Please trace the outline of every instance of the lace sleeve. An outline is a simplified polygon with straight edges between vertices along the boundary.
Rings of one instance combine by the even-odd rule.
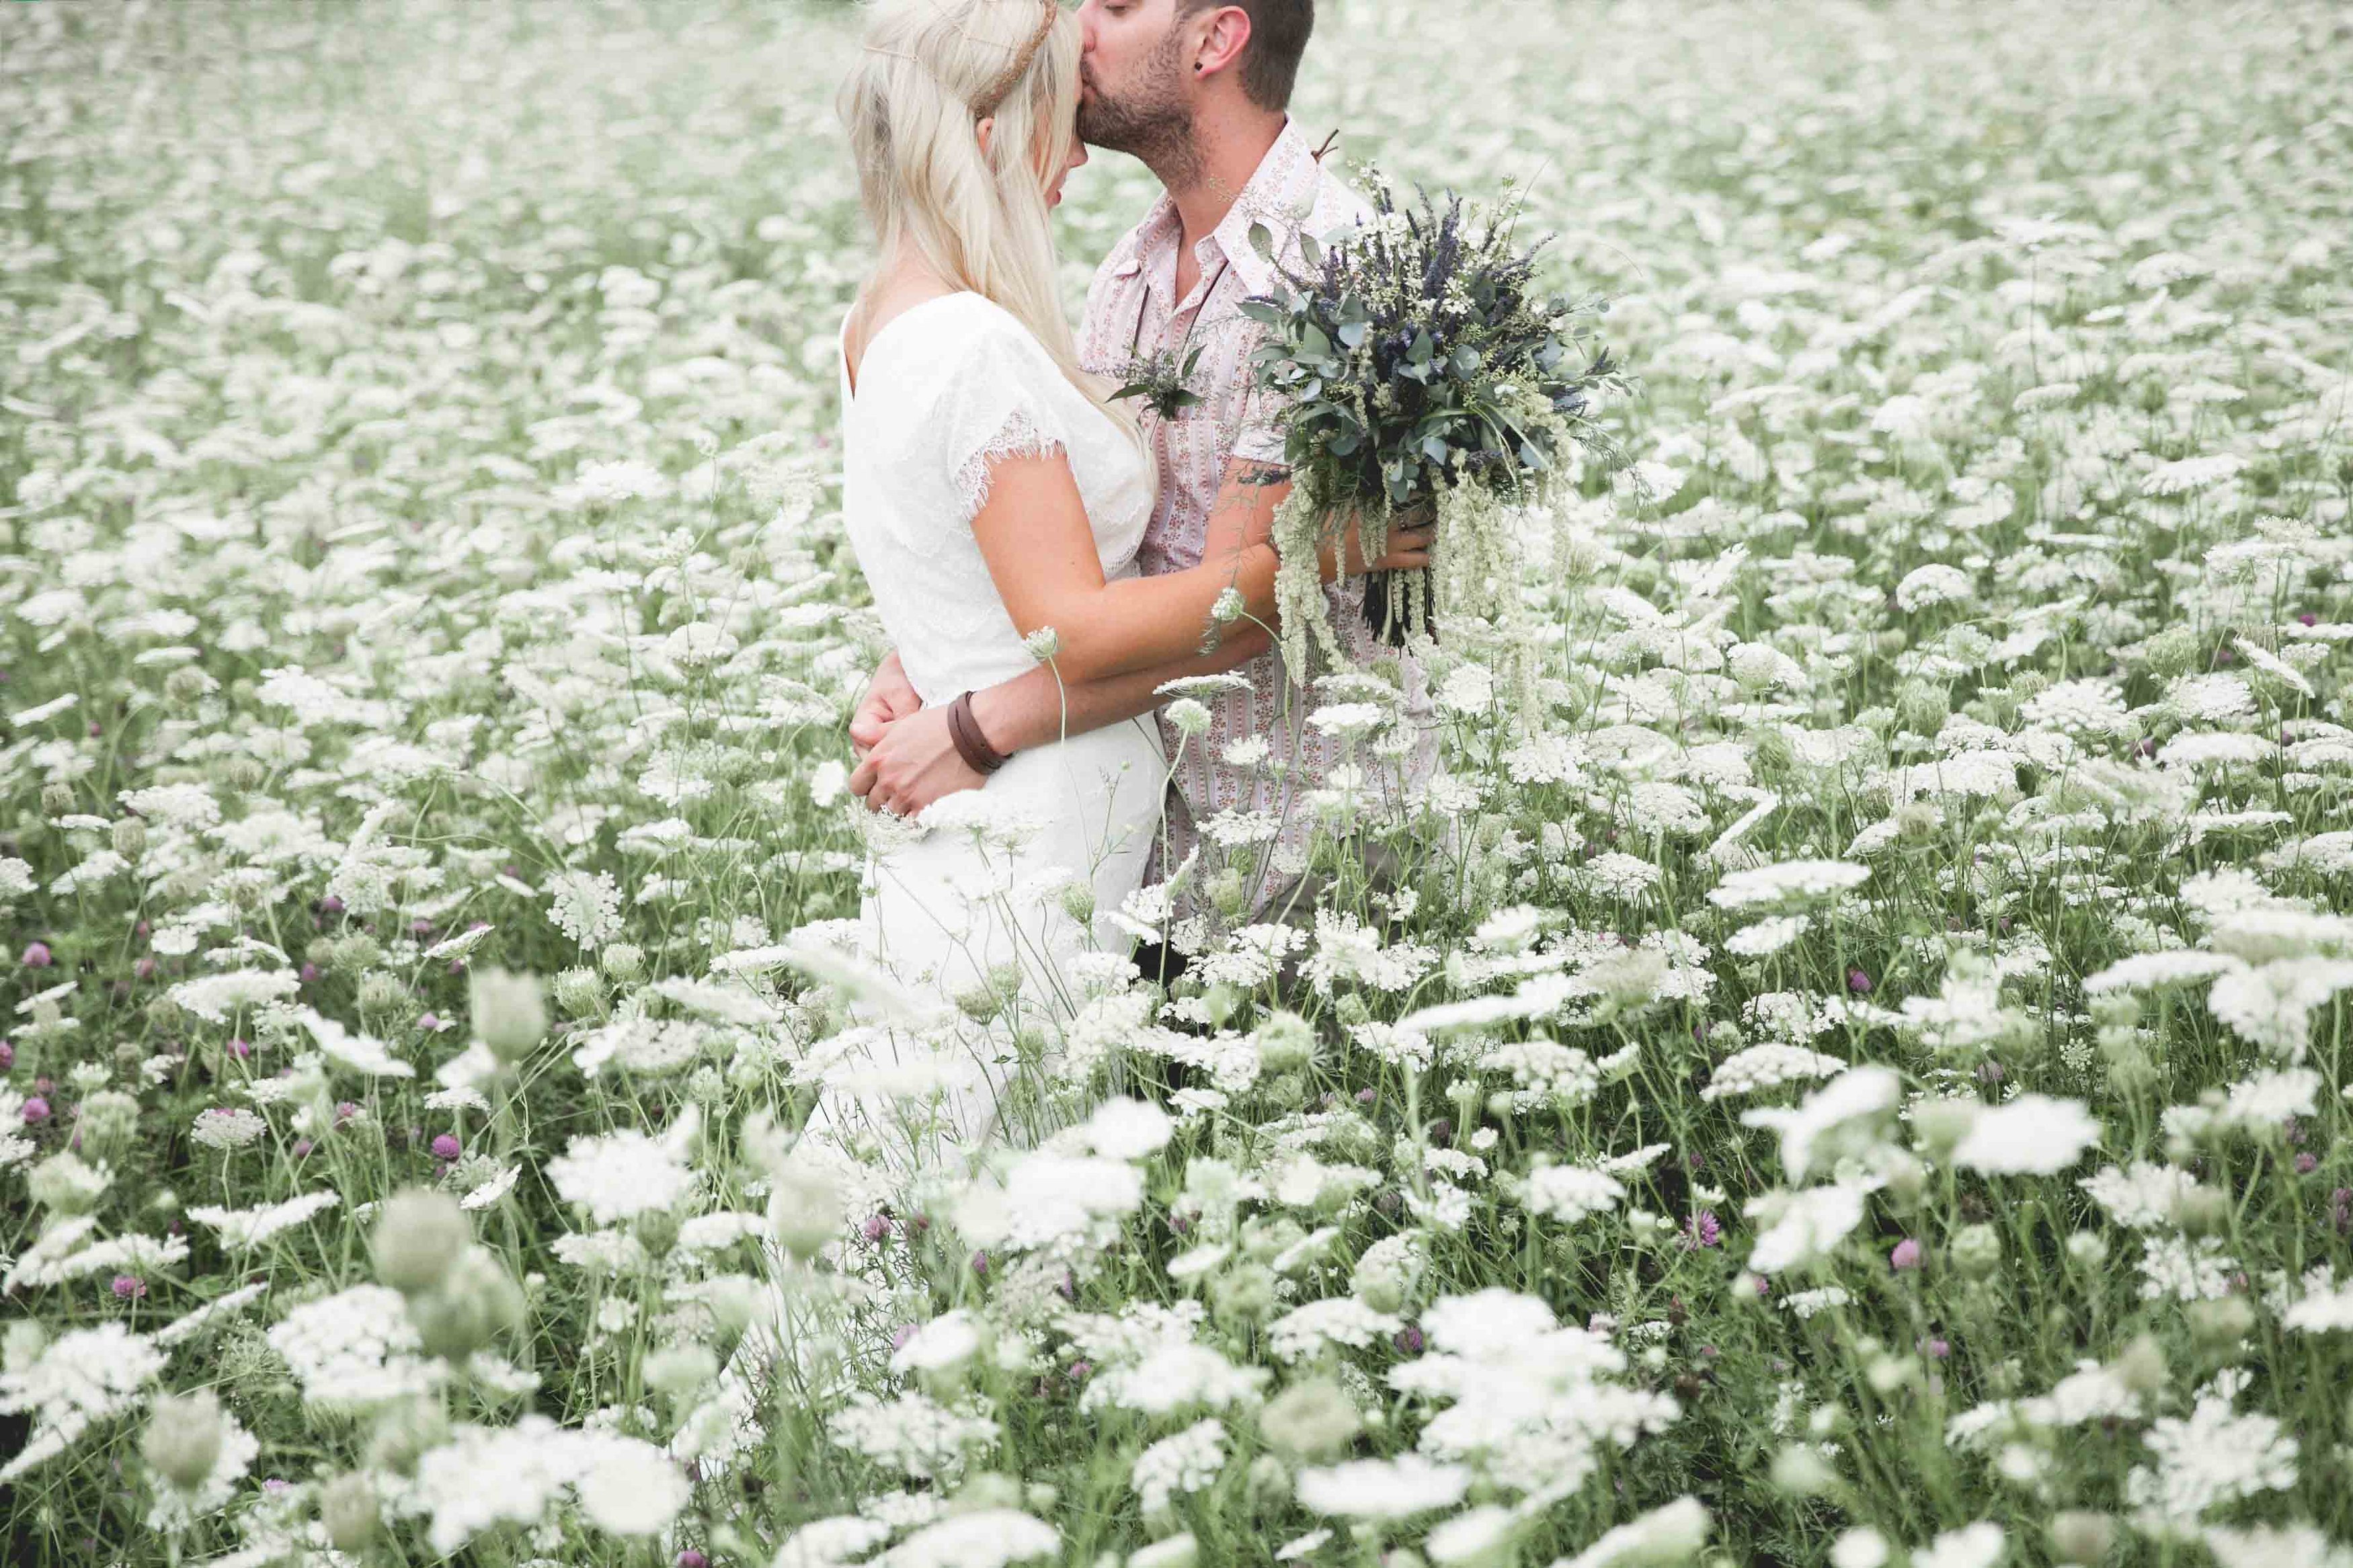
[[[994,464],[1007,458],[1068,455],[1053,384],[1061,373],[1026,331],[1008,320],[977,334],[959,355],[940,408],[948,474],[963,521],[968,524],[987,501],[992,487]]]
[[[965,521],[969,522],[987,505],[992,486],[995,462],[1001,459],[1020,457],[1045,457],[1065,452],[1060,438],[1048,432],[1047,423],[1029,408],[1016,405],[1006,410],[997,432],[988,437],[957,468],[953,479]]]

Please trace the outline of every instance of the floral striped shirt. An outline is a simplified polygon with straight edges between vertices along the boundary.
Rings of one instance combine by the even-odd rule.
[[[1106,258],[1091,286],[1079,350],[1085,369],[1117,379],[1138,355],[1201,356],[1187,387],[1202,399],[1172,420],[1140,411],[1159,464],[1159,499],[1138,555],[1145,574],[1190,569],[1202,562],[1208,523],[1230,461],[1283,467],[1279,401],[1254,387],[1250,359],[1265,330],[1238,310],[1244,299],[1270,292],[1278,280],[1276,261],[1297,268],[1301,233],[1322,238],[1368,216],[1366,205],[1323,166],[1296,123],[1289,121],[1222,222],[1195,247],[1199,279],[1183,300],[1174,296],[1181,218],[1166,194]],[[1242,667],[1250,687],[1214,697],[1207,732],[1187,738],[1162,714],[1164,742],[1176,765],[1170,790],[1166,865],[1156,844],[1146,880],[1158,881],[1198,845],[1203,856],[1175,903],[1180,949],[1207,940],[1206,886],[1217,868],[1240,866],[1252,919],[1304,868],[1314,817],[1303,803],[1348,755],[1352,742],[1307,724],[1318,694],[1292,688],[1278,650]],[[1436,716],[1421,666],[1403,657],[1403,726],[1388,743],[1355,742],[1369,793],[1391,805],[1410,805],[1437,767]],[[1361,578],[1328,587],[1325,598],[1344,647],[1359,665],[1387,655],[1363,623]],[[1250,239],[1257,224],[1272,235],[1272,262]]]

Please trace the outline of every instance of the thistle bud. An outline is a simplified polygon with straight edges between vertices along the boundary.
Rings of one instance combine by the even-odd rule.
[[[1259,1050],[1263,1068],[1270,1073],[1281,1073],[1305,1068],[1313,1058],[1317,1039],[1313,1027],[1302,1016],[1287,1011],[1271,1013],[1253,1033],[1252,1039]]]
[[[380,1507],[374,1486],[364,1473],[346,1471],[325,1483],[320,1493],[321,1516],[331,1547],[348,1554],[360,1553],[372,1542],[380,1527]]]
[[[1271,1449],[1296,1462],[1316,1458],[1339,1451],[1354,1440],[1361,1428],[1359,1413],[1340,1384],[1330,1377],[1317,1376],[1293,1384],[1268,1402],[1260,1414],[1260,1429]]]
[[[1796,747],[1786,733],[1779,726],[1767,725],[1757,730],[1752,738],[1752,754],[1759,773],[1769,776],[1786,773],[1796,762]]]
[[[24,1372],[42,1355],[48,1342],[47,1331],[33,1319],[20,1319],[8,1325],[4,1334],[0,1334],[0,1367],[14,1374]]]
[[[2189,673],[2201,664],[2201,638],[2197,629],[2187,624],[2168,628],[2150,637],[2142,646],[2141,651],[2151,674],[2169,679]]]
[[[770,1224],[779,1244],[791,1255],[804,1261],[817,1255],[826,1244],[841,1237],[845,1218],[841,1192],[828,1174],[810,1167],[789,1167],[778,1174],[772,1188],[768,1212]]]
[[[2254,1329],[2256,1318],[2253,1307],[2242,1297],[2229,1296],[2191,1303],[2186,1311],[2193,1335],[2200,1345],[2211,1350],[2225,1349],[2237,1343]]]
[[[134,861],[145,851],[148,840],[147,824],[139,817],[125,817],[112,824],[111,833],[112,847],[119,855]]]
[[[470,1226],[457,1201],[446,1194],[425,1188],[409,1188],[384,1200],[372,1244],[375,1269],[380,1281],[412,1298],[433,1289],[448,1276],[471,1237]]]
[[[396,976],[385,971],[373,971],[363,976],[357,988],[356,1000],[362,1015],[379,1017],[406,1012],[411,1000],[408,987]]]
[[[522,1291],[493,1256],[482,1248],[469,1247],[438,1289],[409,1300],[409,1314],[425,1353],[456,1363],[490,1345],[498,1333],[520,1327],[525,1308]]]
[[[1198,1541],[1191,1532],[1186,1531],[1162,1540],[1131,1553],[1127,1561],[1127,1568],[1194,1568],[1199,1559]],[[1404,1554],[1391,1553],[1388,1562],[1398,1564]]]
[[[2095,1512],[2073,1510],[2058,1513],[2052,1521],[2050,1534],[2052,1555],[2059,1563],[2094,1568],[2106,1561],[2113,1548],[2115,1537],[2114,1522],[2108,1516]]]
[[[1947,1098],[1927,1101],[1915,1110],[1913,1125],[1921,1152],[1933,1161],[1945,1162],[1982,1113],[1981,1102],[1968,1099]]]
[[[646,1355],[642,1363],[642,1373],[647,1385],[674,1399],[684,1399],[718,1377],[719,1361],[707,1346],[689,1342],[660,1348]]]
[[[1181,735],[1187,738],[1197,737],[1206,732],[1211,726],[1214,717],[1208,706],[1195,698],[1179,698],[1162,710],[1162,716]]]
[[[1274,1275],[1262,1265],[1250,1264],[1237,1267],[1218,1277],[1210,1288],[1212,1311],[1220,1323],[1229,1325],[1261,1321],[1271,1315],[1276,1305]]]
[[[555,1001],[565,1014],[575,1016],[602,1014],[605,998],[603,983],[595,969],[584,967],[564,970],[557,975],[554,987]]]
[[[2086,1268],[2095,1268],[2105,1263],[2110,1250],[2105,1237],[2096,1231],[2080,1230],[2071,1234],[2064,1246],[2070,1258]]]
[[[2150,1334],[2142,1333],[2111,1364],[2110,1370],[2126,1387],[2145,1397],[2152,1396],[2163,1389],[2167,1382],[2168,1369],[2164,1353],[2157,1340]]]
[[[649,1256],[656,1259],[665,1258],[675,1247],[681,1228],[678,1215],[667,1209],[648,1209],[636,1215],[633,1226],[635,1236]]]
[[[2221,1192],[2209,1187],[2190,1187],[2179,1193],[2174,1205],[2174,1218],[2186,1234],[2196,1237],[2217,1234],[2228,1228],[2232,1215],[2231,1200]]]
[[[1906,730],[1926,735],[1934,735],[1943,727],[1950,713],[1949,693],[1943,688],[1923,681],[1906,681],[1899,688],[1896,696],[1896,710],[1899,721]]]
[[[1263,1454],[1252,1460],[1245,1474],[1245,1493],[1253,1510],[1261,1514],[1281,1511],[1293,1506],[1293,1480],[1290,1469],[1282,1459],[1272,1454]]]
[[[412,1475],[423,1454],[443,1446],[448,1439],[449,1422],[438,1395],[431,1398],[411,1397],[389,1405],[378,1415],[368,1443],[367,1466],[404,1476]]]
[[[503,1063],[514,1065],[544,1037],[548,1027],[545,1005],[536,978],[494,967],[473,971],[470,976],[470,1006],[475,1036]]]
[[[1949,1248],[1950,1258],[1958,1270],[1967,1277],[1981,1279],[1990,1276],[2000,1267],[2001,1245],[1999,1234],[1990,1225],[1976,1224],[1965,1226],[1954,1235]]]
[[[164,1395],[155,1400],[142,1444],[142,1454],[148,1466],[171,1485],[185,1492],[193,1492],[210,1477],[218,1459],[223,1439],[221,1415],[216,1396],[208,1389],[185,1395]]]
[[[1791,1444],[1782,1448],[1774,1459],[1769,1476],[1775,1486],[1790,1496],[1799,1498],[1826,1495],[1836,1488],[1837,1479],[1834,1471],[1815,1449],[1806,1445]]]
[[[1212,879],[1207,889],[1211,905],[1220,916],[1229,921],[1239,920],[1248,910],[1248,891],[1244,879],[1238,873],[1227,870]]]
[[[615,942],[606,948],[601,956],[601,963],[606,974],[618,984],[627,984],[637,981],[644,973],[644,951],[637,944],[627,942]]]
[[[1071,921],[1082,927],[1091,926],[1095,913],[1097,900],[1091,884],[1073,882],[1060,889],[1059,900],[1061,910]]]

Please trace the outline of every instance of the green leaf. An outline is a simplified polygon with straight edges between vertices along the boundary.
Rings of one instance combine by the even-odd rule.
[[[1253,222],[1248,232],[1249,242],[1261,257],[1270,261],[1274,258],[1274,237],[1272,232],[1261,222]]]
[[[1303,257],[1310,268],[1320,269],[1324,265],[1324,248],[1312,235],[1302,232],[1299,236],[1299,245]]]
[[[1282,327],[1288,321],[1287,312],[1272,303],[1255,300],[1246,300],[1238,308],[1240,313],[1249,319],[1271,327]]]

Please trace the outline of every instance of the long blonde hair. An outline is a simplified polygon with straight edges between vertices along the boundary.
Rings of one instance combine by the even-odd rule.
[[[1075,16],[1060,9],[1030,62],[1002,94],[986,155],[976,133],[978,105],[1039,34],[1043,0],[881,0],[871,8],[860,56],[839,94],[838,110],[849,133],[864,209],[883,258],[910,243],[944,281],[996,301],[1029,328],[1071,383],[1145,447],[1133,411],[1109,398],[1110,384],[1083,371],[1059,293],[1060,263],[1039,159],[1058,157],[1073,129],[1078,106],[1081,38]]]

